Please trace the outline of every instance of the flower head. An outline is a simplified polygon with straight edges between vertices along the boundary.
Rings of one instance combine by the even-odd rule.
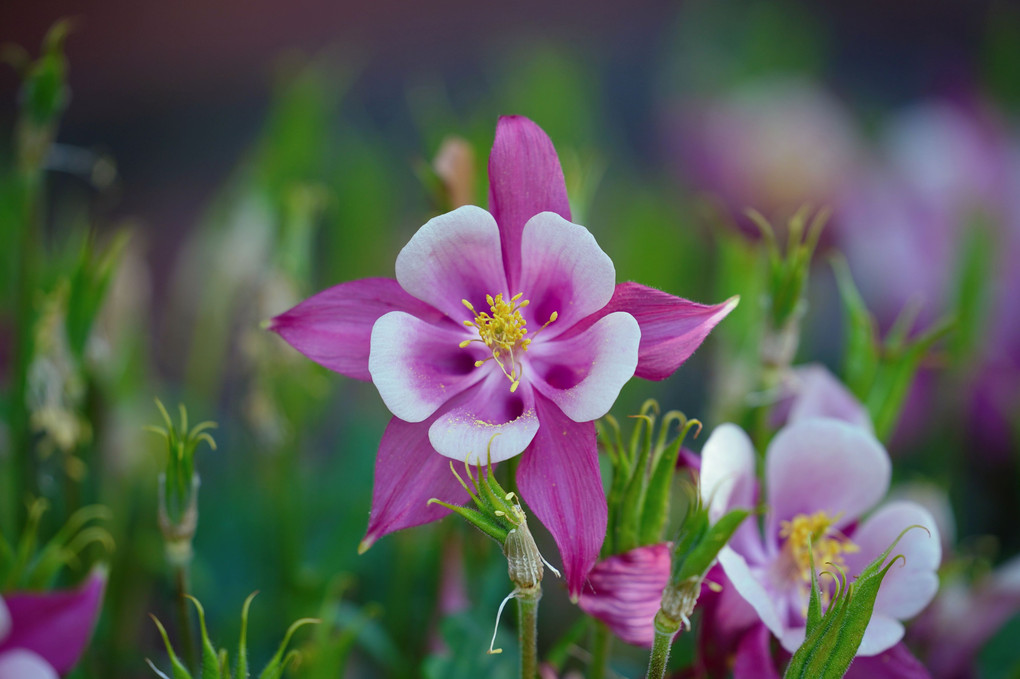
[[[915,524],[929,531],[910,531],[899,541],[896,552],[904,557],[904,565],[891,568],[883,583],[857,655],[871,657],[896,645],[905,633],[900,621],[919,613],[933,597],[939,584],[936,574],[941,550],[934,518],[918,504],[900,501],[887,504],[861,519],[887,492],[891,468],[887,452],[869,432],[841,421],[823,418],[810,418],[796,421],[779,432],[767,450],[765,462],[766,510],[762,533],[751,523],[743,524],[718,559],[728,580],[787,651],[795,651],[804,639],[812,560],[819,571],[829,564],[853,577],[887,548],[903,530]],[[723,425],[707,440],[702,457],[702,491],[713,517],[735,507],[753,507],[757,502],[754,449],[747,435],[734,425]]]
[[[600,549],[606,527],[606,503],[599,474],[593,420],[606,413],[622,387],[633,375],[662,380],[678,368],[737,301],[706,307],[633,283],[616,284],[614,265],[585,227],[572,223],[562,171],[550,140],[538,126],[523,117],[501,117],[489,162],[490,211],[468,205],[428,221],[398,254],[395,279],[366,279],[334,286],[272,320],[271,328],[305,355],[342,374],[373,382],[393,417],[380,443],[371,516],[362,549],[388,532],[438,519],[448,511],[439,504],[425,505],[432,497],[457,505],[468,497],[447,470],[446,457],[479,464],[488,450],[494,463],[523,453],[516,480],[523,499],[553,535],[563,555],[568,585],[575,596]]]

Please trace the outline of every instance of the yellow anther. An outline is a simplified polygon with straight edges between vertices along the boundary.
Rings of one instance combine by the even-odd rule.
[[[811,515],[801,514],[788,521],[781,521],[780,537],[786,539],[785,547],[792,558],[797,573],[804,582],[811,582],[811,566],[812,556],[817,569],[827,563],[841,567],[846,565],[842,555],[859,551],[859,547],[840,532],[832,527],[839,517],[831,517],[823,510]]]
[[[522,367],[515,352],[527,351],[532,339],[524,337],[528,334],[526,321],[520,311],[529,304],[529,300],[522,300],[523,293],[517,293],[508,300],[504,300],[502,293],[495,296],[485,295],[490,310],[478,312],[467,300],[461,300],[465,307],[475,314],[474,318],[463,322],[465,326],[475,328],[479,339],[462,341],[459,346],[465,348],[475,341],[481,341],[492,353],[492,357],[510,382],[511,394],[519,387]],[[555,320],[558,314],[554,312],[543,328]],[[480,367],[487,359],[475,362],[475,367]]]

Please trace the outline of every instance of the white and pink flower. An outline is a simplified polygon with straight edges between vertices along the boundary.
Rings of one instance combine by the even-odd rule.
[[[363,549],[385,533],[439,519],[447,510],[426,502],[433,497],[453,504],[466,501],[465,492],[449,471],[449,459],[484,464],[489,449],[495,463],[523,453],[517,476],[518,489],[534,514],[551,531],[560,549],[571,594],[577,596],[605,536],[607,507],[600,479],[593,421],[607,412],[624,384],[633,376],[662,380],[676,370],[737,302],[704,306],[633,283],[616,284],[615,267],[585,227],[572,223],[563,175],[553,144],[539,127],[523,117],[501,117],[490,159],[490,211],[469,205],[430,220],[412,238],[396,258],[396,279],[367,279],[336,285],[272,320],[271,328],[306,356],[341,374],[373,382],[394,417],[383,435],[377,459],[372,509]]]
[[[729,584],[754,610],[760,620],[789,653],[797,649],[805,637],[805,617],[811,578],[811,556],[819,572],[828,564],[839,565],[853,579],[909,526],[918,525],[928,529],[907,531],[894,552],[905,557],[885,577],[857,656],[874,656],[897,646],[904,634],[903,620],[918,614],[936,594],[941,550],[936,523],[930,514],[918,504],[902,501],[888,503],[864,517],[887,493],[891,471],[890,458],[880,443],[866,430],[832,418],[809,418],[796,421],[779,432],[768,447],[765,459],[766,512],[760,532],[755,522],[745,522],[718,557]],[[713,520],[735,507],[757,507],[756,453],[746,432],[728,423],[714,430],[702,453],[702,494]],[[805,545],[807,536],[812,537],[812,555]]]

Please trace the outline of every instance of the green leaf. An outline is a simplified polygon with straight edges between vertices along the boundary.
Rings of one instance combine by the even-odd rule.
[[[201,679],[224,679],[221,673],[221,668],[217,653],[208,635],[205,617],[204,616],[204,610],[199,601],[194,596],[186,595],[189,600],[193,603],[197,611],[199,619],[202,649],[202,668]]]
[[[312,618],[304,618],[296,621],[289,627],[276,653],[267,664],[259,676],[259,679],[279,679],[282,675],[286,667],[297,655],[296,651],[285,654],[286,649],[295,631],[301,627],[310,624],[318,624],[322,621]]]
[[[733,509],[703,532],[703,536],[682,555],[678,559],[678,552],[674,552],[674,572],[673,583],[679,584],[693,577],[701,578],[705,575],[723,547],[744,520],[751,512],[746,509]],[[707,522],[707,511],[703,510],[704,514],[704,521]]]
[[[242,610],[240,640],[239,640],[236,675],[237,679],[248,679],[249,675],[248,666],[247,641],[247,630],[249,610],[252,601],[258,593],[257,591],[249,595],[244,602]]]
[[[153,615],[150,616],[156,625],[165,645],[167,653],[171,662],[172,672],[172,679],[193,679],[184,665],[176,655],[170,642],[166,631],[164,627],[158,619]],[[159,672],[150,662],[150,666],[159,673]]]

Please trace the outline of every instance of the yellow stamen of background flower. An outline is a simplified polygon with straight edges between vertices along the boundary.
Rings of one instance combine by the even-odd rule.
[[[487,294],[486,301],[490,308],[489,312],[476,310],[468,300],[461,300],[465,307],[475,315],[473,319],[464,321],[464,326],[477,329],[479,338],[462,341],[458,346],[465,348],[474,342],[481,342],[493,352],[490,358],[476,361],[474,367],[479,367],[489,360],[494,360],[511,383],[510,391],[514,393],[519,385],[522,368],[518,356],[528,349],[532,339],[526,337],[528,331],[521,310],[529,304],[529,300],[520,301],[524,293],[518,293],[505,302],[501,293],[493,297]],[[556,320],[558,316],[558,312],[553,312],[543,328]]]
[[[857,552],[860,548],[848,538],[832,526],[840,516],[831,517],[824,511],[819,511],[811,515],[799,514],[789,521],[781,521],[780,537],[786,539],[784,547],[792,558],[796,571],[804,582],[811,583],[811,559],[813,554],[815,568],[821,568],[826,564],[845,568],[844,554]]]

